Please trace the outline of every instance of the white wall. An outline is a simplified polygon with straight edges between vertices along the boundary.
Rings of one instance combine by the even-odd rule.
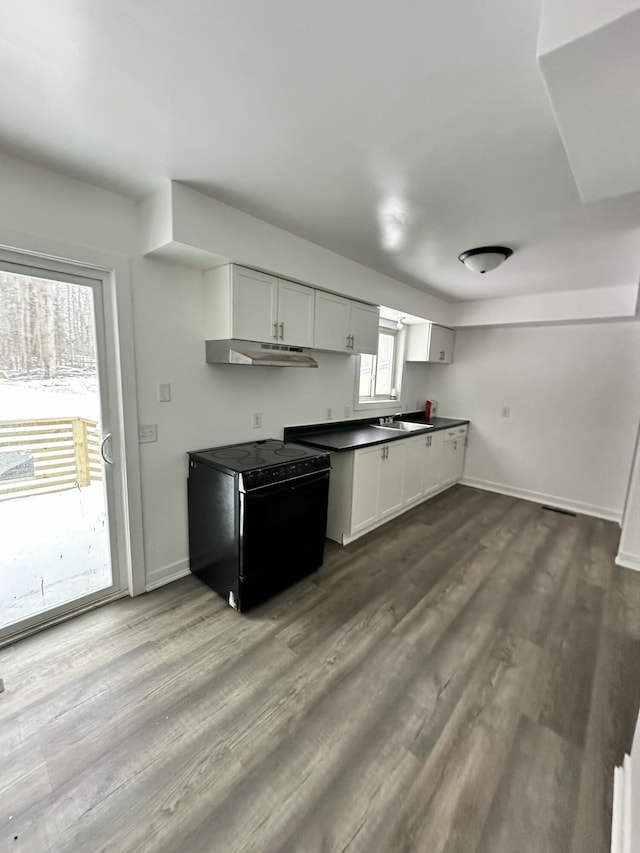
[[[376,304],[380,304],[445,324],[450,322],[452,304],[389,277],[237,209],[213,199],[173,180],[142,204],[143,245],[146,253],[180,262],[185,261],[204,270],[231,261]]]
[[[158,584],[186,570],[188,557],[186,515],[186,450],[263,437],[281,437],[283,426],[324,420],[329,405],[338,419],[353,402],[355,358],[318,353],[319,370],[267,369],[207,365],[204,360],[201,272],[178,264],[142,257],[138,207],[133,201],[0,154],[0,244],[115,269],[121,286],[121,332],[135,344],[135,386],[125,401],[130,457],[140,464],[142,521],[135,510],[136,496],[132,496],[132,525],[143,528],[147,586]],[[456,361],[450,366],[406,365],[401,408],[431,396],[440,400],[440,413],[472,418],[472,437],[468,459],[467,475],[517,489],[539,491],[605,514],[620,513],[639,413],[637,396],[640,347],[637,324],[622,324],[460,331],[456,342]],[[135,441],[137,422],[158,424],[158,442],[138,447]],[[156,403],[157,382],[172,383],[172,402]],[[513,418],[500,421],[497,411],[503,402],[512,405]],[[251,412],[263,412],[263,429],[251,429]],[[133,556],[139,565],[143,560],[141,548]]]
[[[139,416],[141,424],[158,424],[158,443],[140,445],[146,558],[148,583],[154,585],[187,569],[188,550],[186,512],[186,451],[230,443],[267,438],[281,438],[284,426],[325,421],[327,407],[332,407],[334,419],[343,419],[345,406],[353,408],[356,358],[337,354],[314,352],[319,369],[266,368],[232,365],[207,365],[204,358],[204,330],[202,272],[155,259],[137,258],[133,266]],[[423,377],[414,371],[406,380],[398,410],[406,403],[413,409],[416,398],[425,397]],[[172,401],[166,404],[155,401],[158,382],[172,383]],[[252,429],[252,412],[262,412],[262,429]],[[358,417],[390,413],[383,409],[356,413]]]
[[[640,410],[640,325],[637,321],[563,326],[461,330],[456,333],[455,360],[450,366],[429,366],[427,385],[429,396],[439,400],[439,415],[471,418],[472,425],[465,466],[465,482],[617,520],[621,519]],[[502,405],[510,406],[512,417],[502,418],[500,414]]]
[[[345,406],[353,407],[356,359],[346,356],[318,353],[319,369],[305,370],[206,365],[204,358],[201,271],[184,266],[142,257],[138,205],[132,200],[0,154],[0,245],[116,270],[120,304],[120,320],[124,349],[133,342],[135,350],[135,381],[130,381],[132,391],[124,401],[129,429],[128,444],[132,467],[130,474],[132,527],[143,530],[144,556],[141,541],[133,554],[138,569],[144,560],[146,572],[142,572],[142,585],[153,586],[187,570],[188,563],[186,512],[186,450],[264,437],[282,437],[283,426],[325,420],[327,407],[333,407],[334,418],[343,418]],[[158,425],[158,442],[137,446],[137,423]],[[172,383],[172,402],[160,404],[156,402],[157,382]],[[407,381],[407,401],[424,394],[419,380],[415,388]],[[263,412],[263,429],[251,429],[251,413]],[[133,380],[132,361],[126,377]],[[384,410],[373,410],[372,415],[389,413]],[[368,274],[361,266],[358,275]],[[140,492],[135,494],[138,477]]]

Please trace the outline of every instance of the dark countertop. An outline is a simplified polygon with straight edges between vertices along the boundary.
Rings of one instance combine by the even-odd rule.
[[[373,425],[379,420],[375,418],[364,419],[360,421],[345,421],[329,425],[319,424],[298,427],[287,427],[284,431],[284,439],[318,449],[336,452],[351,451],[365,447],[382,444],[387,442],[438,431],[457,426],[468,424],[470,420],[433,417],[427,421],[421,412],[404,414],[400,420],[407,421],[424,425],[424,429],[418,429],[406,432],[395,429],[380,429]]]

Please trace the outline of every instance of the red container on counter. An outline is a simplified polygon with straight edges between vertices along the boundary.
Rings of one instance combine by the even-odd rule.
[[[425,405],[425,419],[428,420],[430,419],[431,415],[432,404],[430,400],[426,400]]]

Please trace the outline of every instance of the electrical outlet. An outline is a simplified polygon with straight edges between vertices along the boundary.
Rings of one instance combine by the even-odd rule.
[[[139,443],[151,443],[157,441],[157,424],[147,425],[139,426]]]
[[[351,414],[351,410],[350,406],[345,406],[344,411],[344,416],[345,418],[349,418]]]
[[[510,406],[502,406],[501,411],[501,417],[505,418],[509,418],[510,416]]]
[[[326,417],[328,420],[332,419],[333,415],[333,411],[331,407],[327,407],[326,412]]]
[[[262,428],[262,412],[254,412],[252,415],[252,425],[254,429],[258,429]]]
[[[171,383],[158,383],[158,402],[167,402],[171,401]]]

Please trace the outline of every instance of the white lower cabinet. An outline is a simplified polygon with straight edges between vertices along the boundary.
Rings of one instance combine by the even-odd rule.
[[[441,486],[445,486],[450,485],[456,482],[462,477],[467,439],[467,426],[442,431],[442,442],[443,450],[442,455]]]
[[[402,441],[356,450],[353,454],[353,467],[350,532],[354,533],[374,526],[378,520],[397,512],[403,502],[403,487],[405,448]]]
[[[403,440],[406,448],[403,504],[406,505],[414,502],[421,498],[424,492],[424,476],[425,460],[428,440],[426,436],[422,435]]]
[[[403,503],[406,445],[406,441],[398,441],[384,445],[385,452],[380,461],[379,497],[378,506],[378,515],[380,519],[397,513],[401,508]]]
[[[354,532],[370,526],[378,518],[378,509],[380,484],[381,446],[375,446],[362,449],[348,455],[353,457],[353,467],[351,513],[351,519],[350,530]],[[333,464],[335,469],[335,459],[342,454],[333,454]]]
[[[443,482],[442,472],[443,466],[443,450],[444,433],[440,431],[431,434],[427,436],[425,442],[426,446],[423,461],[423,467],[422,471],[423,481],[423,498],[429,498],[440,490]]]
[[[462,476],[467,426],[411,437],[349,452],[332,453],[332,469],[330,481],[327,533],[328,538],[345,545],[402,512],[408,507],[428,498],[455,483]]]

